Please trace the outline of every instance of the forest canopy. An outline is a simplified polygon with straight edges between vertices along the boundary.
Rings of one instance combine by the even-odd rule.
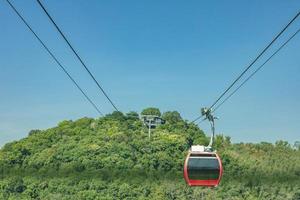
[[[278,141],[274,144],[263,142],[257,144],[245,143],[232,144],[230,137],[220,134],[216,135],[214,147],[218,150],[224,166],[224,174],[220,186],[216,188],[191,188],[185,184],[182,173],[184,160],[188,150],[192,144],[208,144],[209,138],[198,126],[183,119],[178,111],[170,111],[162,113],[156,108],[146,108],[141,114],[147,114],[161,116],[167,122],[152,130],[151,141],[148,137],[147,130],[137,112],[124,113],[120,112],[115,112],[96,119],[84,117],[75,121],[69,120],[62,121],[55,127],[44,130],[31,130],[26,138],[6,144],[0,149],[0,169],[1,173],[0,186],[0,199],[198,199],[202,198],[208,199],[300,199],[300,157],[299,142],[292,145],[285,141]]]

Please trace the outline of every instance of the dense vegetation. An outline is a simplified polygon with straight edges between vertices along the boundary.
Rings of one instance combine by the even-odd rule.
[[[229,137],[218,135],[215,144],[222,158],[225,172],[220,186],[216,188],[193,188],[186,186],[182,176],[184,158],[189,147],[193,144],[208,144],[208,139],[202,130],[195,125],[183,120],[178,112],[167,112],[162,114],[153,108],[144,110],[142,114],[159,114],[167,122],[153,130],[151,141],[148,138],[147,129],[139,119],[139,115],[134,112],[127,113],[115,112],[99,119],[83,118],[76,121],[63,121],[56,127],[45,130],[32,130],[27,137],[19,141],[8,143],[0,151],[0,199],[107,199],[234,199],[288,199],[295,200],[300,199],[300,156],[299,143],[292,148],[287,142],[279,141],[274,144],[264,142],[257,144],[231,144]]]

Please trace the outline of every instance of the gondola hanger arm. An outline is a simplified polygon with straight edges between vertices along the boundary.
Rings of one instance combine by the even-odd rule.
[[[207,107],[201,109],[201,111],[202,116],[206,117],[204,118],[206,119],[210,122],[212,133],[209,144],[205,149],[207,150],[205,151],[213,151],[212,146],[214,141],[215,131],[215,119],[219,119],[217,117],[213,116],[213,110],[212,112],[211,108],[205,108]]]

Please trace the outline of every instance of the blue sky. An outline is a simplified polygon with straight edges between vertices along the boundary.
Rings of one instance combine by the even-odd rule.
[[[65,33],[114,102],[123,112],[138,111],[149,106],[159,107],[161,111],[178,110],[184,118],[191,120],[200,114],[200,107],[211,105],[220,94],[299,10],[300,2],[296,0],[284,1],[173,1],[95,1],[63,1],[55,0],[42,2]],[[12,11],[6,2],[2,1],[0,5],[0,135],[0,146],[8,142],[27,136],[29,130],[50,128],[65,119],[75,119],[86,116],[97,118],[97,114],[62,72],[37,41]],[[300,34],[275,57],[250,81],[234,96],[218,110],[217,132],[231,136],[234,142],[252,142],[267,141],[272,142],[281,139],[293,142],[300,139],[300,53]],[[32,26],[79,83],[88,93],[104,113],[112,113],[113,109],[96,87],[54,28],[35,1],[12,1]],[[267,53],[259,64],[300,27],[300,17]],[[207,124],[203,123],[201,127],[209,132]]]

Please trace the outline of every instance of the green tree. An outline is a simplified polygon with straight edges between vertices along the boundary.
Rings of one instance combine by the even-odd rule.
[[[161,113],[159,109],[154,107],[150,107],[145,109],[140,113],[143,115],[155,115],[160,117],[161,115]]]
[[[285,148],[290,148],[291,147],[289,143],[287,141],[279,140],[280,141],[276,141],[275,144],[276,147]]]
[[[139,118],[139,116],[137,112],[132,111],[126,114],[127,119],[134,120],[138,120]]]
[[[170,111],[163,113],[162,117],[165,121],[166,120],[167,123],[175,124],[179,122],[183,121],[181,117],[179,112],[175,111]]]

